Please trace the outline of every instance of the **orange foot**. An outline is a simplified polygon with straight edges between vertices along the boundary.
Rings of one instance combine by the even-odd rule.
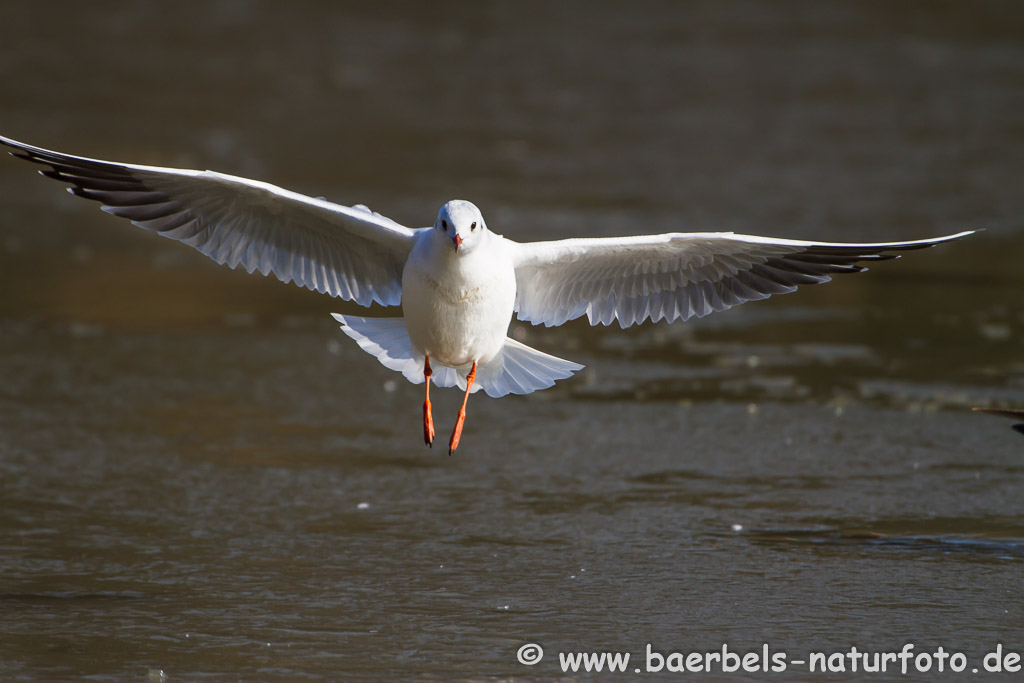
[[[460,408],[455,426],[449,444],[449,455],[452,455],[458,446],[466,416],[466,404],[475,379],[475,375],[477,366],[475,361],[467,377],[467,385],[462,404]]]
[[[424,402],[423,411],[424,409],[424,440],[426,445],[432,447],[432,443],[435,437],[435,431],[432,418],[431,407],[429,399]]]
[[[429,361],[429,356],[425,357],[425,367],[424,371],[426,388],[426,397],[423,405],[424,421],[424,438],[425,444],[431,447],[435,436],[435,432],[433,424],[431,408],[431,403],[429,398],[430,380],[432,372]]]
[[[458,447],[466,415],[465,409],[464,408],[459,411],[456,423],[449,444],[449,455],[452,455],[457,448]]]

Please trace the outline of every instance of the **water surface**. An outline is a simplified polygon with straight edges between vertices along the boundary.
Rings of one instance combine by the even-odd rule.
[[[1024,14],[1015,3],[492,3],[274,4],[214,1],[199,14],[141,6],[12,6],[0,26],[3,133],[41,146],[117,160],[211,168],[373,208],[412,226],[428,225],[442,201],[461,196],[479,204],[493,229],[517,240],[720,228],[807,240],[907,240],[985,226],[982,235],[873,267],[870,272],[681,325],[594,329],[579,321],[555,330],[515,325],[527,344],[588,365],[577,378],[531,397],[473,398],[462,446],[454,458],[420,443],[420,390],[381,367],[340,333],[327,314],[359,307],[216,266],[186,248],[131,228],[6,158],[0,171],[0,677],[39,679],[525,679],[557,677],[559,651],[690,651],[710,649],[810,651],[930,649],[962,650],[974,667],[997,643],[1021,651],[1020,563],[1024,557],[1024,441],[1007,419],[970,412],[973,406],[1024,407],[1024,193],[1019,192],[1024,154]],[[440,434],[448,435],[460,396],[448,390],[434,402]],[[549,653],[532,669],[517,663],[516,651],[530,641]]]

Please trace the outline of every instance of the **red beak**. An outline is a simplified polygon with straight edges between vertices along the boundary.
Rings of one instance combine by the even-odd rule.
[[[455,245],[456,249],[458,249],[463,241],[463,239],[460,235],[456,234],[452,237],[452,240]]]

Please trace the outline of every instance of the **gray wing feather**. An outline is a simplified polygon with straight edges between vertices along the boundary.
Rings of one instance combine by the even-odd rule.
[[[221,264],[277,277],[284,281],[365,305],[375,302],[393,306],[401,302],[401,275],[415,232],[361,206],[347,207],[296,193],[265,183],[214,172],[166,168],[108,162],[54,152],[0,137],[0,142],[14,149],[12,155],[50,167],[40,174],[67,183],[71,194],[100,202],[105,212],[128,219],[137,226],[191,246]]]
[[[925,248],[973,233],[969,231],[928,240],[869,244],[818,243],[726,233],[676,233],[636,237],[580,239],[532,243],[511,243],[517,279],[516,309],[519,319],[552,327],[586,314],[591,323],[608,325],[616,320],[623,328],[649,320],[672,321],[700,317],[750,301],[793,291],[799,286],[828,282],[833,274],[865,271],[861,262],[898,258],[893,252]]]

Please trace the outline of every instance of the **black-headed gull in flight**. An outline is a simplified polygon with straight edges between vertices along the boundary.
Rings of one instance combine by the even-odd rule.
[[[586,315],[591,324],[618,322],[623,328],[649,320],[684,320],[829,280],[832,273],[862,272],[860,262],[895,258],[891,252],[923,248],[965,236],[974,231],[917,241],[864,244],[807,242],[722,232],[684,233],[519,243],[492,232],[475,204],[455,199],[442,206],[432,227],[411,230],[362,206],[349,207],[292,192],[267,183],[219,173],[109,162],[54,152],[0,137],[15,156],[50,167],[41,174],[68,183],[71,194],[101,202],[103,211],[129,219],[133,224],[192,246],[219,263],[260,273],[363,305],[403,306],[404,317],[372,318],[334,314],[344,332],[388,368],[400,372],[413,383],[426,382],[423,435],[428,446],[435,439],[429,394],[431,380],[439,387],[459,386],[465,393],[449,443],[449,454],[458,448],[469,394],[482,388],[491,397],[535,392],[570,376],[584,366],[537,351],[506,336],[512,317],[550,327]]]

